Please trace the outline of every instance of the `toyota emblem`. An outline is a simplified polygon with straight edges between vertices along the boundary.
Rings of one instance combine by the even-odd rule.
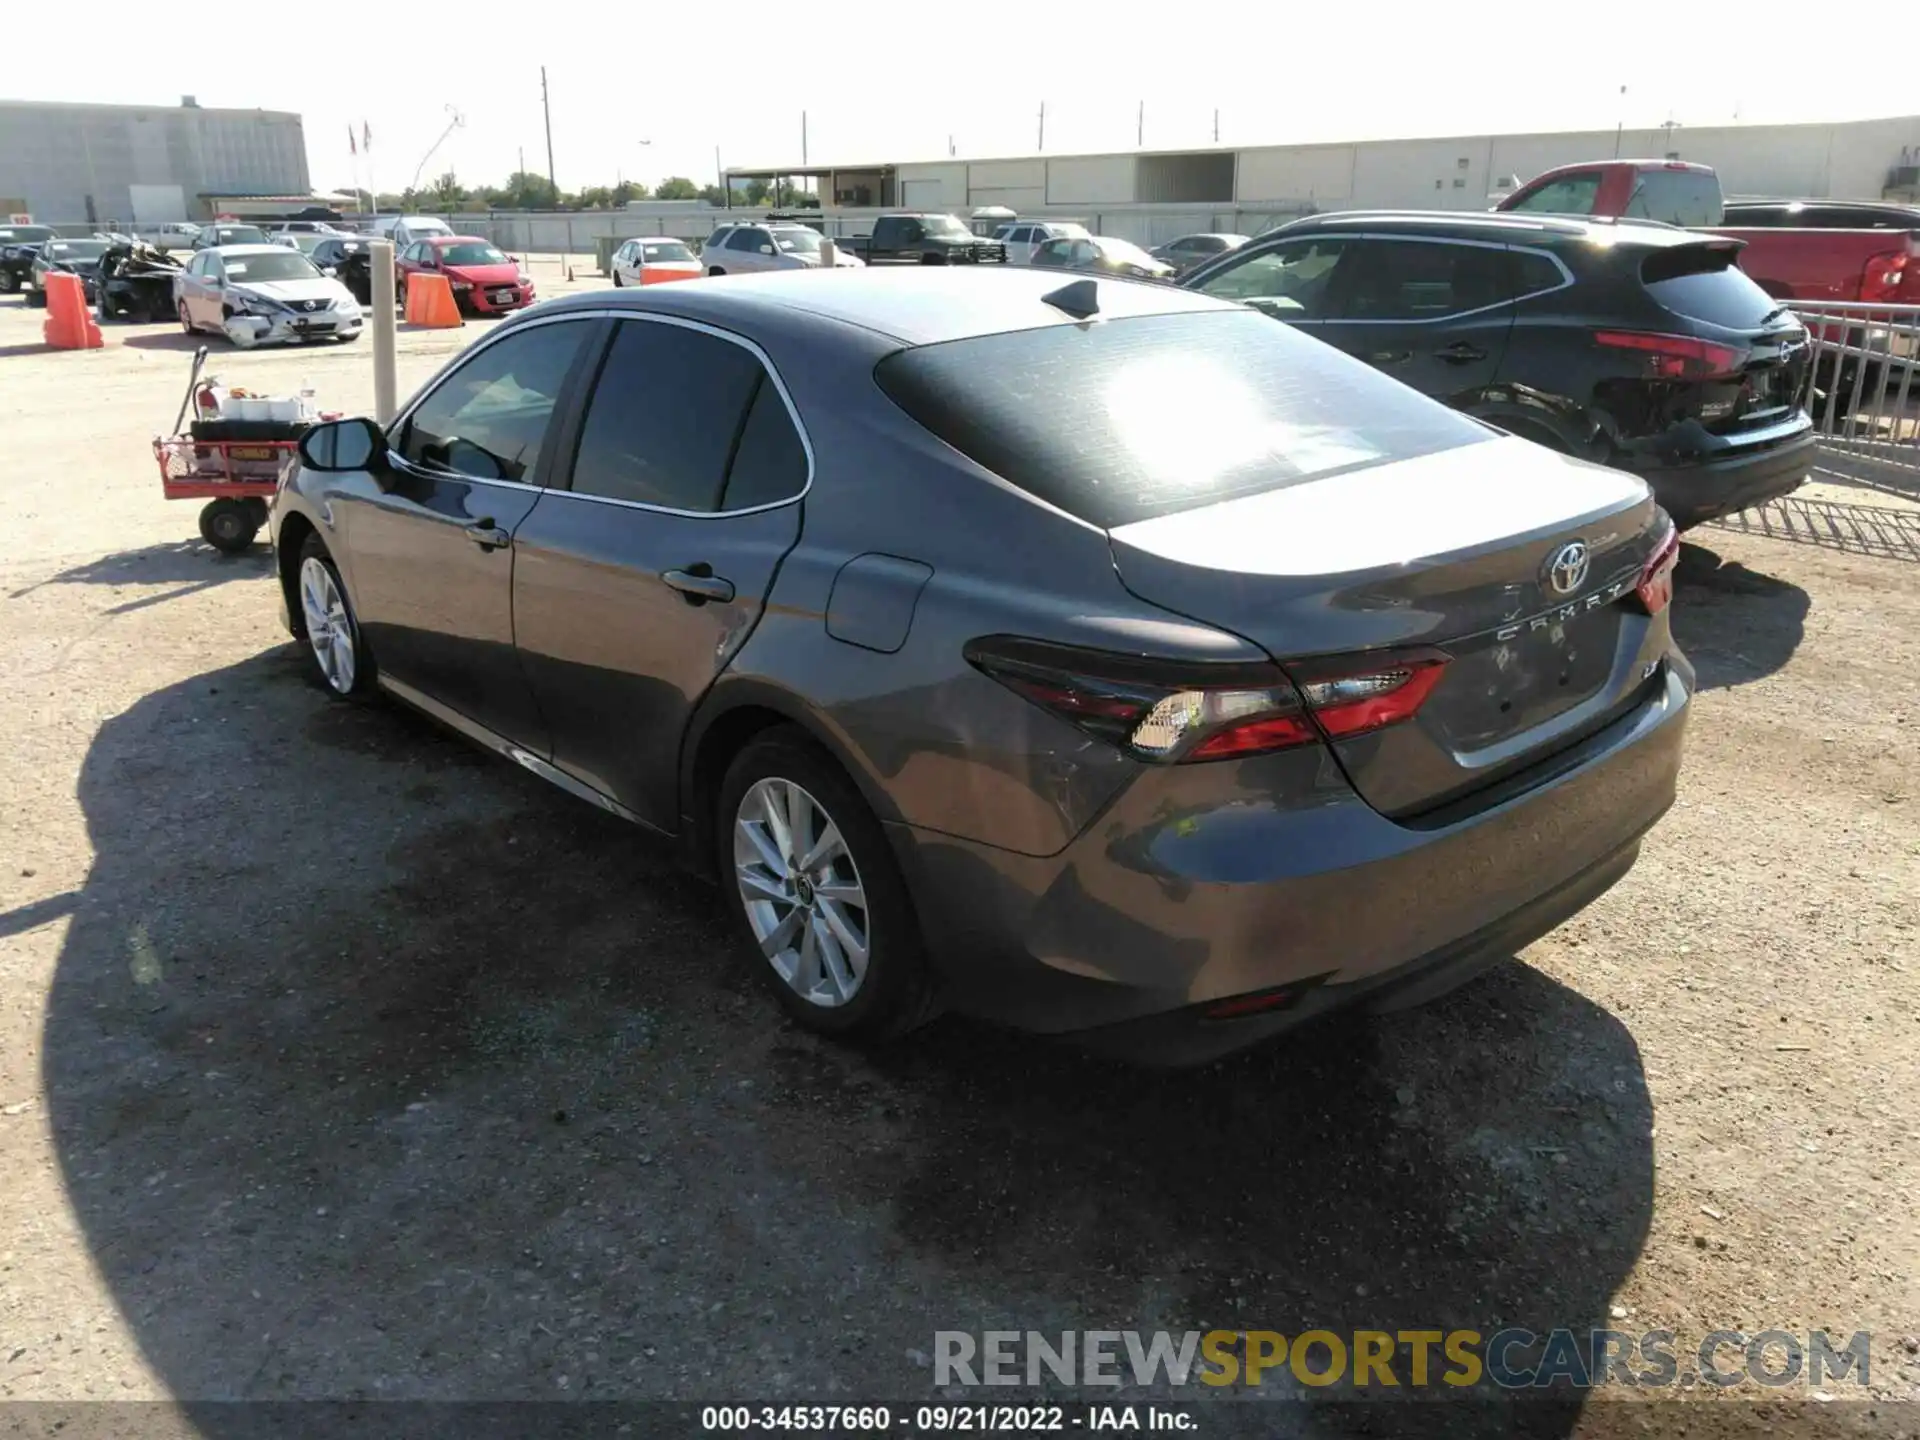
[[[1578,591],[1587,579],[1590,566],[1590,557],[1587,544],[1577,540],[1568,543],[1555,552],[1548,564],[1547,577],[1551,588],[1560,595],[1570,595]]]

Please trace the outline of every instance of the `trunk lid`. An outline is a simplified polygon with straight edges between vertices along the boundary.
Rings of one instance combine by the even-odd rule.
[[[1413,647],[1437,647],[1450,661],[1424,705],[1409,721],[1331,744],[1350,781],[1374,807],[1395,818],[1410,817],[1460,798],[1566,746],[1636,703],[1649,679],[1645,655],[1658,652],[1666,623],[1630,609],[1640,569],[1656,550],[1665,523],[1643,482],[1622,473],[1562,457],[1518,439],[1500,438],[1122,525],[1108,532],[1119,577],[1141,599],[1248,638],[1299,674],[1315,672],[1314,658]]]
[[[1784,304],[1772,297],[1737,266],[1741,243],[1731,239],[1711,239],[1655,249],[1641,265],[1641,283],[1656,305],[1676,319],[1674,327],[1700,343],[1699,356],[1646,354],[1649,372],[1641,401],[1654,412],[1649,428],[1658,429],[1692,420],[1718,436],[1776,424],[1792,411],[1805,379],[1812,352],[1804,326]]]

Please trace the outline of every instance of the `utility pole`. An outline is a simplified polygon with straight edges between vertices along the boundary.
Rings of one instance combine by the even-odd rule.
[[[542,65],[541,70],[542,96],[548,163],[548,173],[552,194],[553,202],[557,207],[559,198],[553,155],[550,106],[546,67]]]
[[[1662,127],[1665,137],[1663,148],[1663,157],[1673,157],[1672,142],[1673,133],[1677,128],[1681,128],[1680,123],[1673,119],[1671,110],[1669,117]]]
[[[1219,111],[1216,107],[1213,113],[1213,130],[1212,139],[1215,144],[1219,143],[1220,134],[1219,131]]]
[[[1037,150],[1044,153],[1045,122],[1046,116],[1046,105],[1042,100],[1039,110],[1039,126]]]
[[[722,193],[724,208],[731,209],[731,194],[730,189],[727,185],[724,171],[722,167],[720,147],[715,146],[716,184]]]
[[[1624,122],[1624,102],[1622,101],[1616,129],[1616,143],[1614,159],[1618,159],[1620,155]],[[1627,86],[1623,84],[1619,88],[1620,95],[1624,97],[1627,92]]]
[[[1136,144],[1137,148],[1144,148],[1144,99],[1139,104],[1138,112]]]
[[[807,112],[803,109],[801,116],[802,161],[804,168],[808,162],[808,135]]]

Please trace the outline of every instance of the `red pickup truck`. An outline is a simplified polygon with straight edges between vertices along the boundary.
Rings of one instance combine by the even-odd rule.
[[[1680,161],[1614,160],[1567,165],[1545,172],[1500,201],[1496,210],[1591,215],[1651,220],[1723,234],[1744,242],[1739,267],[1775,298],[1811,302],[1920,303],[1920,210],[1907,230],[1886,228],[1880,206],[1862,220],[1860,229],[1729,224],[1717,174],[1707,166]],[[1749,207],[1738,204],[1731,207],[1737,218]]]

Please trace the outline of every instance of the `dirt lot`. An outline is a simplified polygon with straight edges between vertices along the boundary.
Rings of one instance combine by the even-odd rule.
[[[195,506],[161,500],[145,442],[173,418],[191,347],[166,329],[114,327],[104,353],[41,352],[38,315],[9,296],[0,317],[0,1355],[0,1398],[926,1398],[935,1328],[1672,1328],[1687,1345],[1712,1329],[1874,1331],[1872,1391],[1882,1401],[1920,1398],[1920,882],[1920,508],[1881,488],[1821,486],[1763,516],[1701,531],[1684,556],[1675,622],[1702,675],[1682,797],[1625,883],[1510,967],[1428,1009],[1322,1031],[1197,1074],[1138,1073],[952,1021],[875,1060],[835,1051],[787,1028],[730,956],[716,899],[631,831],[396,709],[338,707],[309,687],[277,621],[266,553],[222,559],[193,538]],[[228,381],[288,391],[309,377],[329,406],[371,402],[366,347],[215,355]],[[403,336],[403,390],[484,328]],[[1621,1409],[1599,1401],[1549,1427],[1598,1434]],[[1803,1387],[1772,1392],[1778,1408],[1868,1417],[1864,1407],[1812,1405]],[[1303,1434],[1365,1424],[1329,1411],[1288,1416]]]

